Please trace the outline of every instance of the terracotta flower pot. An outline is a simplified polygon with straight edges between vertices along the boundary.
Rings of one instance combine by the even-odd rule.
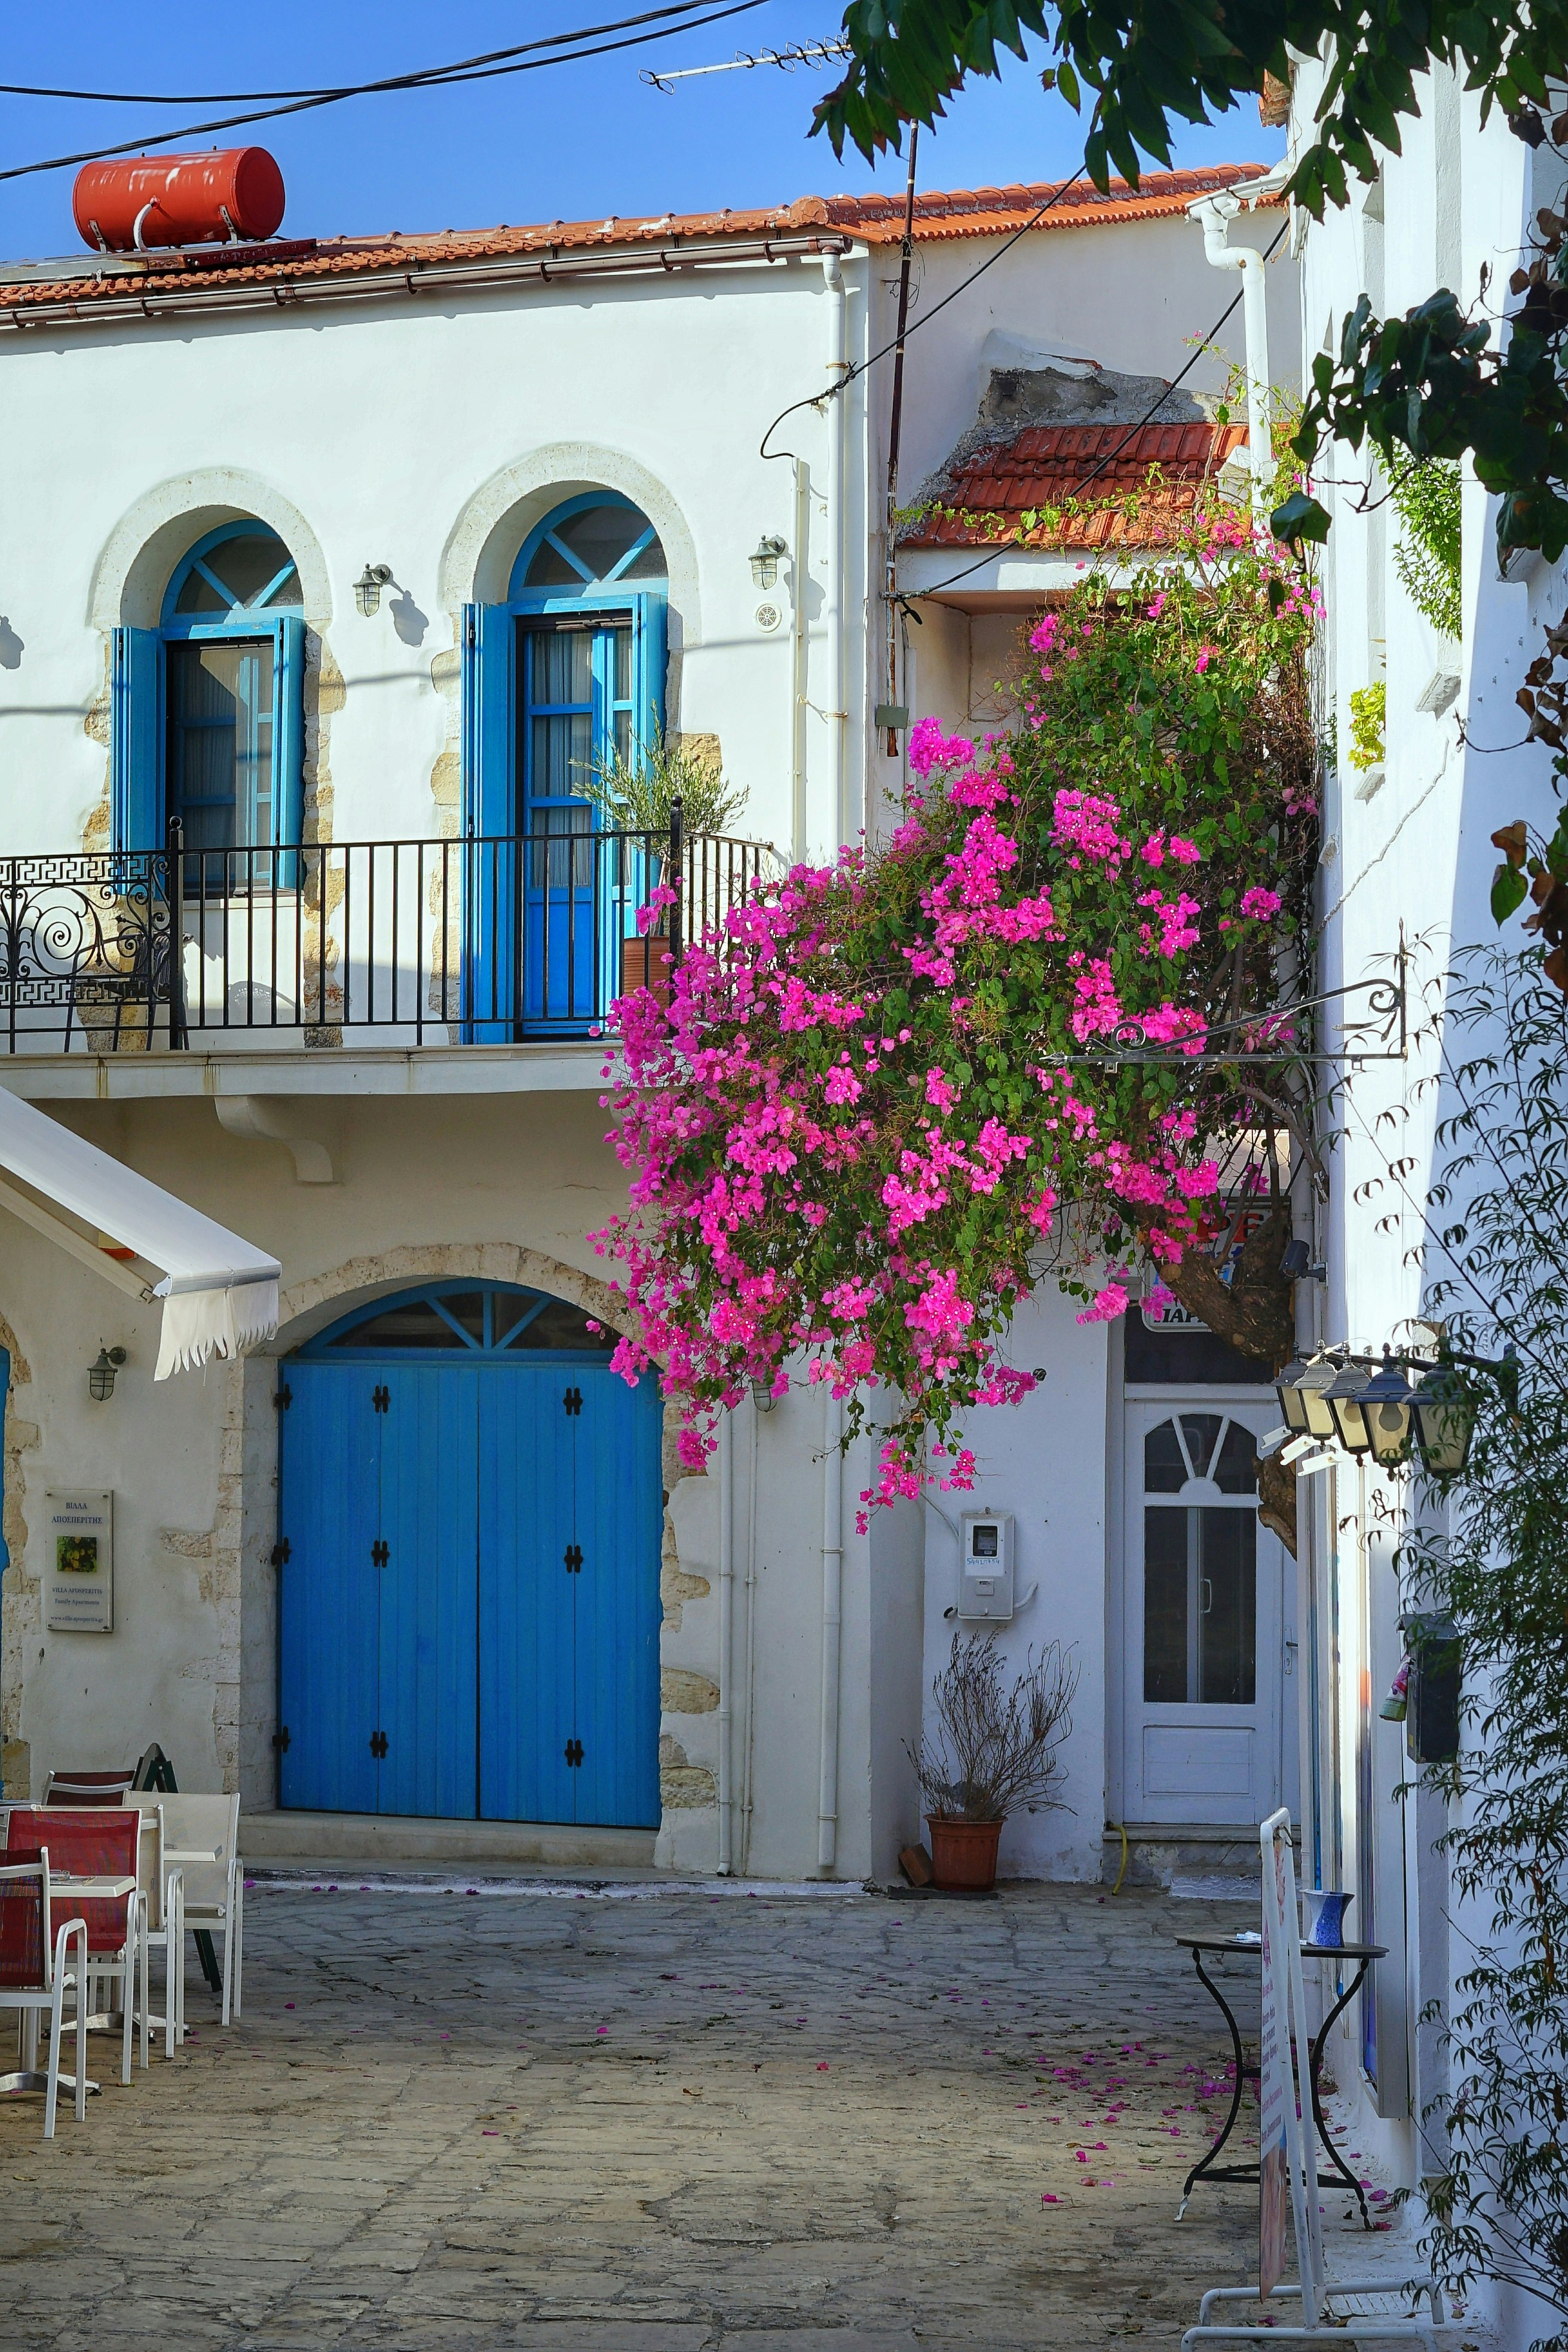
[[[984,1891],[995,1884],[998,1844],[1003,1824],[1001,1821],[976,1822],[928,1815],[934,1882],[939,1889],[956,1891]]]
[[[668,1011],[670,991],[669,940],[663,933],[626,939],[622,940],[621,992],[623,996],[647,985],[660,1006]]]

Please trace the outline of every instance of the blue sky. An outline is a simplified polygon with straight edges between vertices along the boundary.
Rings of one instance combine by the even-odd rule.
[[[762,68],[680,84],[668,96],[642,83],[638,68],[714,63],[745,48],[831,37],[839,12],[823,0],[767,0],[722,24],[663,35],[641,49],[451,90],[366,99],[189,142],[198,146],[255,141],[278,155],[289,195],[284,234],[322,236],[735,207],[902,183],[902,165],[886,160],[875,172],[855,154],[837,163],[824,139],[807,140],[812,101],[826,75]],[[163,0],[153,15],[119,5],[10,13],[3,57],[6,81],[165,92],[314,87],[434,65],[505,44],[634,12],[597,0],[460,0],[445,10],[416,9],[405,0],[278,0],[241,12]],[[920,180],[924,187],[968,186],[1065,176],[1082,157],[1078,121],[1026,65],[1010,64],[1001,83],[973,83],[921,149]],[[0,163],[6,166],[133,137],[225,110],[0,98]],[[73,251],[69,170],[0,183],[0,253],[13,258]],[[1281,137],[1261,129],[1250,100],[1215,127],[1181,134],[1177,162],[1273,161]]]

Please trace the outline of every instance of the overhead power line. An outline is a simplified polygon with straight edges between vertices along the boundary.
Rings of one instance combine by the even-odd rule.
[[[284,89],[191,93],[152,93],[0,83],[0,94],[75,101],[171,105],[245,104],[310,100],[428,85],[448,76],[463,74],[554,47],[697,12],[708,0],[669,0],[669,5],[628,18],[512,45],[463,59],[359,85],[334,84]]]
[[[676,4],[643,16],[557,36],[507,52],[493,53],[510,62],[469,61],[316,92],[242,113],[144,134],[132,140],[0,170],[0,182],[115,156],[142,153],[146,149],[335,104],[355,98],[425,89],[444,89],[613,53],[668,35],[715,23],[764,5],[764,0],[730,0],[728,5],[689,16],[684,12],[702,0],[676,0]],[[625,26],[658,27],[626,32],[622,38],[602,40],[598,35],[621,32]],[[521,52],[549,48],[553,54],[539,56]],[[569,42],[588,42],[590,47],[561,47]],[[674,15],[683,19],[675,25],[665,21]]]
[[[1032,215],[976,266],[938,303],[862,362],[853,362],[845,368],[840,377],[816,393],[793,404],[776,416],[763,436],[759,454],[765,459],[793,456],[792,451],[769,452],[767,445],[773,432],[792,413],[818,404],[843,393],[861,374],[932,320],[1026,234],[1083,178],[1088,165],[1081,163],[1069,179],[1057,185]]]

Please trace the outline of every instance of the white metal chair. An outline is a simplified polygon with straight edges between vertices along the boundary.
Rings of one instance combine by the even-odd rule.
[[[142,1823],[138,1848],[138,1887],[140,1971],[138,1999],[142,2065],[149,2065],[149,2029],[162,2029],[166,2057],[173,2057],[177,2024],[176,1984],[180,1967],[180,1949],[163,1857],[163,1834],[160,1809],[164,1800],[156,1792],[126,1792],[121,1805],[139,1811]],[[163,2011],[151,2010],[150,1961],[154,1945],[163,1951]]]
[[[54,2137],[66,2019],[63,1995],[72,1992],[75,2052],[75,2075],[65,2078],[74,2092],[76,2118],[85,2120],[86,2080],[85,2007],[88,1964],[88,1925],[79,1916],[52,1928],[49,1862],[46,1853],[37,1860],[0,1866],[0,2011],[17,2013],[21,2034],[21,2072],[0,2081],[7,2091],[44,2090],[44,2137]],[[46,2011],[50,2021],[47,2072],[37,2073],[39,2020]],[[68,1949],[75,1943],[74,1965],[67,1966]]]
[[[237,1853],[239,1795],[165,1794],[158,1798],[161,1853],[159,1867],[168,1920],[165,1948],[178,1956],[173,1979],[176,2040],[184,2041],[185,2027],[184,1991],[184,1937],[201,1930],[223,1937],[222,2019],[225,2025],[241,2013],[243,1959],[244,1869]]]

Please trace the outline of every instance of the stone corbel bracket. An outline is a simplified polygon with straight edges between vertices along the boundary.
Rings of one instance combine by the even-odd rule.
[[[316,1099],[254,1095],[219,1095],[214,1098],[218,1120],[227,1133],[241,1139],[281,1143],[292,1156],[296,1181],[302,1184],[335,1184],[341,1182],[341,1111]]]

